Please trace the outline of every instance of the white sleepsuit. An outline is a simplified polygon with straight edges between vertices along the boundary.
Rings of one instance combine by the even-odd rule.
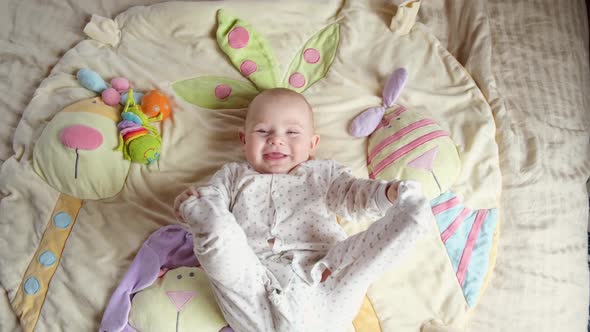
[[[416,239],[432,225],[433,216],[427,200],[421,193],[418,183],[410,181],[400,181],[397,200],[393,206],[386,197],[387,182],[354,178],[348,169],[331,160],[310,160],[299,165],[288,174],[260,174],[247,163],[232,163],[224,165],[211,179],[208,185],[197,188],[201,198],[191,196],[179,207],[194,236],[195,254],[211,280],[213,290],[225,318],[235,331],[274,332],[343,331],[349,326],[357,313],[369,285],[383,273],[393,267],[393,263],[412,246]],[[337,223],[336,214],[348,220],[377,220],[365,231],[349,237]],[[325,282],[320,282],[324,269],[329,269],[332,273]]]

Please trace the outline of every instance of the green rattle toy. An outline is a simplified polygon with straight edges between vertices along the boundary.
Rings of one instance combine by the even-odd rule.
[[[119,132],[119,143],[115,150],[119,151],[123,151],[124,158],[133,162],[143,163],[148,165],[160,159],[162,139],[156,128],[148,123],[162,121],[162,112],[157,116],[149,118],[143,113],[139,105],[136,104],[133,95],[133,90],[130,88],[124,109],[121,114],[122,120],[117,125]]]

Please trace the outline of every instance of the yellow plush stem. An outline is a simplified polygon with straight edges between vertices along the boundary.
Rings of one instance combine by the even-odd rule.
[[[123,149],[124,144],[124,140],[121,134],[119,134],[119,138],[117,147],[113,150],[118,151],[122,151]]]
[[[148,122],[152,123],[153,122],[157,122],[162,120],[163,118],[163,113],[161,112],[156,116],[148,119]]]

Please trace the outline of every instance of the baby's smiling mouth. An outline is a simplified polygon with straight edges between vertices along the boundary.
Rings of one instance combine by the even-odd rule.
[[[279,152],[269,152],[271,153],[267,153],[263,154],[263,158],[267,160],[279,160],[287,157],[288,156],[284,154]]]

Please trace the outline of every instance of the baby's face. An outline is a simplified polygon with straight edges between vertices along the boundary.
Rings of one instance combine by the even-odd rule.
[[[245,147],[245,155],[247,160],[254,169],[261,173],[287,173],[299,164],[309,159],[313,151],[319,142],[319,136],[314,134],[313,121],[308,104],[300,97],[288,94],[272,95],[266,95],[262,94],[253,101],[249,108],[244,131],[240,133],[240,138]]]

